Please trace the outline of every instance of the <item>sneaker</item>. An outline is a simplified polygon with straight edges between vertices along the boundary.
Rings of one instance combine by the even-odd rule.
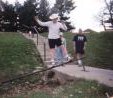
[[[63,63],[66,63],[72,60],[71,57],[66,57],[65,59],[64,57]]]
[[[69,55],[67,58],[67,62],[71,61],[72,59]]]
[[[55,65],[55,62],[52,62],[52,65]]]
[[[51,64],[54,65],[55,65],[55,60],[51,60]]]

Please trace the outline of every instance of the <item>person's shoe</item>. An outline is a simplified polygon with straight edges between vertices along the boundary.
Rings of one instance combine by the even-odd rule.
[[[55,60],[51,60],[51,64],[54,65],[55,65]]]
[[[67,62],[71,61],[72,59],[69,55],[67,58]]]
[[[65,57],[63,61],[63,63],[67,63],[72,60],[71,57]]]

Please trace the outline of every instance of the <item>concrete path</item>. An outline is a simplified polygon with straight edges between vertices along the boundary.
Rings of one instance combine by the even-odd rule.
[[[59,71],[59,72],[64,74],[70,76],[77,78],[80,78],[88,80],[94,80],[99,82],[100,83],[104,84],[108,86],[113,87],[113,70],[107,70],[98,68],[90,67],[86,66],[85,69],[86,67],[86,71],[83,71],[83,68],[78,66],[79,65],[71,64],[67,64],[64,66],[60,66],[62,67],[53,68],[57,71]],[[37,46],[37,38],[35,34],[34,38],[29,37],[28,34],[22,34],[27,38],[33,40],[36,45],[39,52],[44,62],[48,62],[50,59],[50,54],[48,44],[48,42],[46,38],[39,35],[38,38],[38,42],[39,42]],[[44,42],[46,45],[46,60],[44,57]],[[46,63],[47,67],[50,67],[53,66],[48,63]]]

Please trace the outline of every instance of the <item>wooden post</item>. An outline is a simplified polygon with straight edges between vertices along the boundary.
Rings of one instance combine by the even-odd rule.
[[[44,61],[46,61],[46,43],[44,41]]]
[[[38,44],[38,32],[37,34],[37,46]]]
[[[39,36],[38,38],[38,32],[35,26],[34,29],[36,31],[37,35],[37,46],[38,44],[38,40]]]
[[[83,63],[82,67],[83,65],[83,71],[86,71],[85,66]]]

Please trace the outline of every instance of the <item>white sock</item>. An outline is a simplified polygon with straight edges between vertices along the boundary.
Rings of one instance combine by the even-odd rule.
[[[51,58],[51,62],[54,62],[56,60],[52,59]]]
[[[78,64],[81,65],[82,65],[82,60],[78,60]]]

